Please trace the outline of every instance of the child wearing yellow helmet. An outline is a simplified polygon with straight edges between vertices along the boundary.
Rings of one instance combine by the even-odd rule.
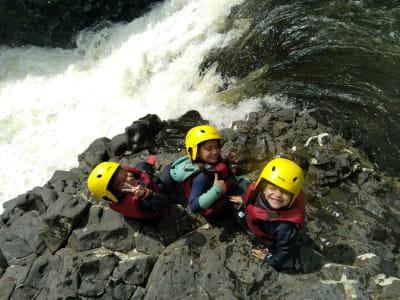
[[[228,162],[221,157],[221,136],[217,129],[210,125],[200,125],[192,128],[187,132],[185,140],[186,156],[180,158],[165,168],[160,176],[160,180],[168,186],[172,185],[174,182],[183,183],[185,192],[186,199],[192,212],[200,213],[212,222],[217,222],[222,218],[230,214],[233,206],[229,200],[228,195],[235,194],[240,191],[235,181]],[[229,159],[235,159],[234,153],[230,153]]]
[[[257,241],[261,242],[267,248],[263,249],[253,249],[251,254],[278,269],[282,268],[290,259],[294,257],[299,230],[304,226],[305,220],[305,200],[304,193],[301,191],[304,180],[303,170],[294,162],[288,159],[282,158],[276,158],[267,163],[256,182],[249,185],[244,197],[244,202],[241,196],[233,196],[229,199],[235,203],[244,206],[247,222],[247,226],[246,231]]]
[[[146,171],[128,166],[122,166],[115,162],[102,162],[95,167],[90,174],[87,181],[89,191],[95,196],[107,202],[110,208],[128,217],[139,219],[152,219],[164,214],[169,205],[169,199],[164,195],[157,192],[158,188],[152,181],[150,175]],[[139,163],[137,166],[143,165],[143,163]]]

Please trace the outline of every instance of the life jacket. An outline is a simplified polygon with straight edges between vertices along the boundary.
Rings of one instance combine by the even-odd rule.
[[[215,173],[217,173],[220,180],[224,180],[228,192],[230,188],[230,171],[228,166],[225,161],[221,159],[214,165],[210,166],[206,165],[202,171],[197,164],[193,164],[189,157],[182,157],[174,162],[171,167],[170,173],[172,178],[177,182],[183,182],[185,195],[186,199],[189,200],[192,187],[192,180],[195,176],[201,172],[202,172],[208,176],[210,184],[209,185],[210,189],[213,184],[215,176]],[[201,212],[202,215],[208,216],[220,210],[228,199],[226,195],[224,195],[217,200],[213,205],[206,209]]]
[[[251,231],[260,238],[263,243],[268,246],[269,242],[275,238],[273,236],[262,231],[258,224],[260,222],[265,222],[284,221],[291,222],[297,225],[299,229],[303,228],[305,224],[305,194],[301,191],[297,197],[295,202],[295,206],[289,209],[285,210],[275,210],[267,208],[261,208],[250,202],[251,196],[254,191],[255,187],[255,182],[252,182],[249,186],[245,194],[245,200],[247,211],[247,224]]]
[[[140,208],[139,203],[139,198],[133,194],[129,193],[124,196],[121,202],[115,203],[109,203],[109,207],[113,210],[118,212],[128,217],[145,220],[148,219],[152,219],[165,214],[165,210],[149,211],[145,211]]]
[[[128,217],[131,217],[137,219],[151,219],[159,216],[164,214],[164,211],[144,211],[140,208],[139,203],[139,198],[133,194],[127,193],[120,202],[116,203],[109,203],[109,207],[114,210]],[[158,192],[159,188],[153,181],[151,176],[147,173],[136,168],[128,166],[122,166],[123,169],[134,174],[135,179],[139,181],[143,185],[147,188],[153,191]]]

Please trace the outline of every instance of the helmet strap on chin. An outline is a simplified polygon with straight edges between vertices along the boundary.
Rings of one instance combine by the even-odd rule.
[[[191,148],[187,148],[189,149],[187,150],[190,158],[192,160],[190,161],[195,161],[195,159],[193,159],[193,148],[189,147]]]
[[[288,206],[290,208],[292,208],[296,202],[296,198],[293,194],[292,199]]]

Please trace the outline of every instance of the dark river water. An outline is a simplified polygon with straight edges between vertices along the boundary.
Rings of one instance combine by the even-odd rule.
[[[232,13],[231,28],[240,20],[247,20],[249,28],[242,38],[222,52],[218,57],[219,70],[226,76],[235,77],[246,87],[244,93],[246,97],[270,94],[279,95],[281,101],[289,102],[302,109],[314,109],[317,118],[327,124],[334,126],[345,138],[354,140],[354,145],[366,151],[372,161],[382,170],[392,175],[397,175],[400,170],[400,102],[400,1],[255,1],[244,1],[242,7]]]

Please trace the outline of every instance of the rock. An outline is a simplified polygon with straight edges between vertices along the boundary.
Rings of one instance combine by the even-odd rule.
[[[0,231],[0,250],[8,265],[31,265],[35,260],[45,249],[45,244],[39,233],[41,228],[38,213],[35,211],[30,211],[15,220],[8,228],[9,229]]]
[[[145,0],[129,2],[125,1],[116,1],[102,0],[94,2],[88,1],[51,1],[35,0],[27,2],[11,2],[4,0],[0,0],[0,30],[1,44],[11,46],[23,46],[28,44],[37,46],[71,48],[76,46],[75,40],[78,33],[83,29],[90,30],[99,30],[103,27],[107,26],[107,22],[128,22],[146,13],[157,0]]]
[[[78,156],[79,168],[88,175],[95,166],[100,162],[105,161],[109,159],[109,152],[108,150],[111,139],[104,137],[103,138],[99,138],[92,142],[86,150]]]
[[[157,115],[149,114],[144,117],[134,122],[128,127],[126,127],[125,132],[127,144],[127,149],[134,152],[134,153],[146,148],[150,148],[154,145],[153,141],[157,133],[163,128],[164,124]]]
[[[180,117],[174,120],[171,120],[165,124],[162,130],[157,133],[154,140],[156,148],[152,151],[157,153],[160,152],[176,152],[185,149],[184,141],[187,131],[191,128],[195,126],[209,123],[208,121],[203,119],[199,112],[191,110],[187,112]]]
[[[101,138],[95,141],[78,157],[79,167],[69,171],[56,171],[46,184],[4,203],[5,210],[1,216],[0,245],[0,299],[7,299],[179,299],[193,298],[200,299],[395,299],[400,293],[400,257],[398,252],[400,237],[400,192],[397,178],[391,178],[379,173],[363,152],[341,137],[332,129],[319,124],[311,115],[293,110],[252,112],[249,121],[236,121],[231,128],[221,128],[223,153],[236,150],[241,172],[254,181],[267,161],[274,155],[284,155],[297,161],[305,171],[305,191],[307,199],[307,223],[300,236],[301,246],[295,261],[279,272],[249,255],[253,245],[246,234],[228,224],[210,225],[199,215],[189,212],[181,190],[177,189],[171,197],[173,204],[167,215],[150,222],[139,221],[127,218],[109,209],[105,203],[89,194],[86,183],[87,175],[99,161],[110,160],[132,165],[146,160],[149,153],[157,153],[157,176],[161,168],[184,154],[184,135],[191,126],[207,123],[197,111],[191,111],[176,120],[162,121],[155,115],[134,122],[126,132],[111,139]],[[137,150],[122,151],[123,139],[133,139]],[[141,134],[149,129],[151,134]]]

